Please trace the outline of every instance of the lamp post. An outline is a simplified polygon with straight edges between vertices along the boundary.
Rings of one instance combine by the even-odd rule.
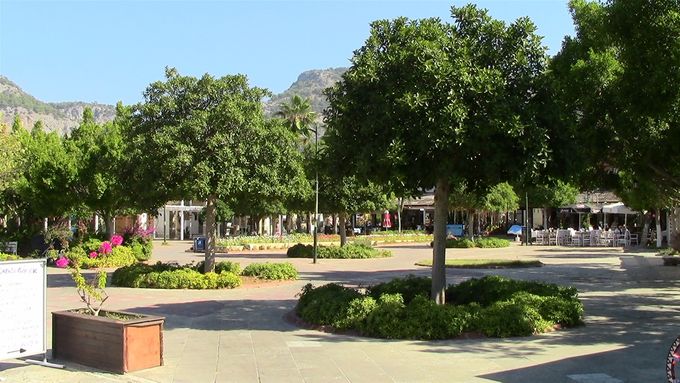
[[[318,244],[317,235],[318,231],[319,221],[318,217],[319,215],[318,209],[319,199],[319,192],[318,169],[318,126],[315,126],[315,128],[308,128],[313,131],[315,135],[315,196],[315,212],[313,232],[313,263],[317,264]]]

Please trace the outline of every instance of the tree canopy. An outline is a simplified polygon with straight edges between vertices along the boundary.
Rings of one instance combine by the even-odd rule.
[[[440,303],[444,300],[445,275],[444,270],[445,243],[449,188],[453,179],[463,179],[471,190],[483,190],[498,183],[537,172],[547,161],[545,130],[537,121],[538,107],[534,99],[546,61],[545,49],[529,18],[521,18],[508,25],[489,16],[487,12],[471,6],[452,8],[453,24],[445,23],[438,19],[409,20],[405,18],[377,21],[371,24],[370,35],[363,47],[355,51],[351,68],[344,74],[341,82],[327,92],[331,106],[325,111],[329,147],[345,156],[345,163],[356,167],[360,175],[378,182],[400,181],[414,194],[435,187],[435,241],[433,255],[433,280],[432,297]]]
[[[145,180],[145,194],[160,206],[168,200],[186,198],[207,200],[206,215],[206,233],[208,237],[205,259],[205,271],[214,270],[215,220],[215,203],[218,198],[233,206],[232,201],[245,197],[278,199],[281,193],[295,188],[294,184],[303,174],[293,134],[279,124],[265,122],[261,100],[270,93],[264,89],[249,86],[244,75],[229,75],[218,78],[206,74],[200,78],[180,75],[175,69],[166,68],[166,81],[153,82],[144,93],[144,102],[135,106],[130,126],[129,137],[139,162],[136,167],[139,179]]]

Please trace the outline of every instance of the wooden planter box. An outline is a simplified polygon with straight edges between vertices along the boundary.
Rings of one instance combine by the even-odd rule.
[[[103,370],[120,373],[139,370],[163,365],[163,330],[164,318],[156,316],[143,316],[142,318],[123,321],[100,316],[97,317],[70,311],[52,312],[52,353],[54,358],[74,362]],[[139,315],[131,313],[118,312],[122,314]]]

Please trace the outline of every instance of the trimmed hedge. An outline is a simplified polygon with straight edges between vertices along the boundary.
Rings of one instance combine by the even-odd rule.
[[[446,240],[446,248],[472,248],[476,247],[481,248],[501,248],[510,246],[510,241],[505,239],[493,237],[479,237],[473,241],[467,238],[452,238]]]
[[[506,239],[499,238],[493,237],[480,237],[475,240],[475,245],[480,248],[501,248],[510,246],[510,241]]]
[[[0,252],[0,261],[4,261],[17,260],[21,259],[19,256],[11,254],[4,253]]]
[[[240,275],[247,276],[252,276],[260,279],[273,280],[294,280],[298,278],[298,273],[294,266],[290,263],[254,263],[247,266]]]
[[[409,276],[373,286],[364,294],[337,284],[330,284],[314,288],[310,283],[302,289],[296,310],[299,316],[309,323],[332,326],[338,329],[354,329],[367,336],[402,339],[445,339],[457,337],[466,332],[479,332],[492,337],[525,336],[546,331],[557,325],[568,327],[582,324],[583,307],[574,288],[539,282],[519,281],[496,276],[470,280],[447,288],[447,305],[438,305],[429,299],[431,278]]]
[[[183,266],[168,264],[164,264],[159,262],[154,265],[149,265],[140,263],[117,269],[113,274],[112,283],[117,286],[124,287],[147,288],[178,289],[204,289],[233,288],[241,285],[241,278],[236,274],[225,271],[218,273],[211,272],[203,274],[189,266]]]
[[[372,258],[391,257],[391,252],[374,248],[370,245],[365,243],[349,243],[341,247],[332,246],[324,247],[317,247],[317,258],[324,259],[363,259]],[[287,256],[293,258],[313,258],[313,245],[308,245],[298,244],[288,249]]]
[[[239,275],[241,274],[241,268],[239,263],[228,261],[221,261],[216,263],[215,264],[215,268],[214,272],[217,273],[227,272]],[[203,274],[204,270],[204,261],[200,261],[195,265],[190,268]]]

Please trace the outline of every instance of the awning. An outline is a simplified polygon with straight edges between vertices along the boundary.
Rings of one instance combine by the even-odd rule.
[[[594,214],[599,213],[602,209],[602,205],[598,204],[586,203],[581,203],[560,207],[559,212],[562,213],[587,213]]]
[[[628,214],[632,215],[639,214],[639,212],[635,211],[628,207],[622,202],[610,204],[602,206],[602,212],[609,214]]]

